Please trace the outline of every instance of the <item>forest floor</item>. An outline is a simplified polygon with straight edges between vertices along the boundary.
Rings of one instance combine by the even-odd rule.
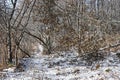
[[[20,62],[24,63],[25,67],[25,71],[23,72],[14,72],[13,69],[15,68],[9,68],[4,70],[0,73],[1,77],[0,80],[120,80],[120,63],[119,59],[116,55],[116,53],[112,53],[112,51],[109,56],[106,57],[103,61],[99,61],[98,63],[94,65],[92,69],[91,70],[91,66],[86,66],[86,62],[81,60],[76,52],[62,52],[58,54],[47,55],[43,55],[39,53],[35,53],[32,58],[25,58]]]

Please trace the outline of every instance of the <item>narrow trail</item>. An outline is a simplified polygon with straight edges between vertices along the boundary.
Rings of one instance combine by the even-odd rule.
[[[95,70],[91,70],[90,67],[86,66],[85,67],[85,62],[80,59],[74,52],[65,53],[63,52],[64,53],[49,55],[43,55],[39,53],[35,53],[32,58],[25,58],[22,60],[26,67],[24,72],[6,72],[6,76],[5,77],[0,79],[1,80],[120,80],[120,64],[118,59],[115,58],[117,57],[113,55],[108,57],[108,58],[99,64],[103,65],[99,68]]]

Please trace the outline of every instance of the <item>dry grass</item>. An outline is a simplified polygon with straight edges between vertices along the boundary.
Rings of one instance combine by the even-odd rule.
[[[8,68],[8,65],[4,64],[0,64],[0,71],[1,71],[6,68]]]

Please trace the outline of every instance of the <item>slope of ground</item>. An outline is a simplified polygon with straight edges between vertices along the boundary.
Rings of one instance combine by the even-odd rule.
[[[78,56],[76,52],[64,52],[62,53],[50,55],[42,55],[38,53],[35,53],[32,58],[25,58],[21,61],[25,64],[25,71],[23,72],[15,72],[10,68],[5,71],[4,71],[0,73],[5,75],[2,75],[0,80],[120,80],[120,63],[118,57],[114,54],[116,53],[112,53],[103,61],[99,62],[99,66],[95,65],[94,66],[92,70],[91,71],[91,66],[85,66],[86,62],[81,60]]]

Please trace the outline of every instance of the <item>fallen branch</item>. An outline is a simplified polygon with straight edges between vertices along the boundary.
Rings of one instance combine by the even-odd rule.
[[[28,56],[29,57],[31,57],[29,53],[28,52],[23,50],[22,48],[18,46],[18,47],[21,51],[22,52]]]

